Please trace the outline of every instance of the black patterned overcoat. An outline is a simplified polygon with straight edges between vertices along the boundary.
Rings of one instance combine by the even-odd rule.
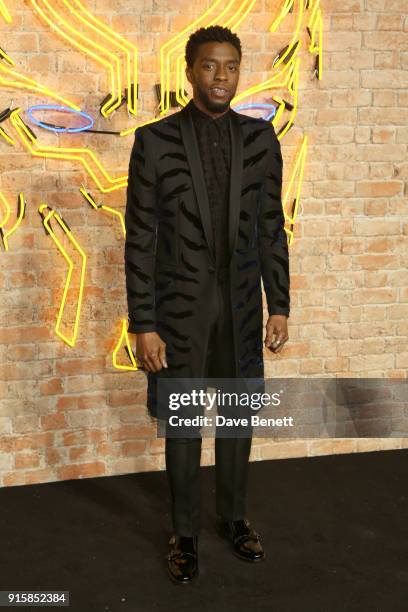
[[[126,235],[124,259],[129,322],[128,331],[134,333],[156,331],[165,342],[168,367],[155,374],[148,373],[148,409],[156,416],[156,392],[158,377],[203,378],[209,335],[208,310],[213,302],[217,280],[214,243],[208,197],[190,107],[192,100],[182,110],[160,120],[137,128],[130,158],[125,219]],[[235,362],[237,378],[262,378],[264,374],[263,353],[263,315],[261,278],[264,287],[269,314],[290,314],[288,246],[281,198],[282,186],[282,159],[280,143],[270,122],[230,110],[231,161],[228,240],[230,256],[230,291],[233,321]]]

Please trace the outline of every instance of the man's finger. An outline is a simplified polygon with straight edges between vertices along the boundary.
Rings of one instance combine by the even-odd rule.
[[[277,353],[281,351],[287,339],[285,336],[278,336],[271,346],[271,350],[273,350],[273,352]]]
[[[274,330],[268,330],[267,328],[265,340],[265,345],[269,348],[273,342],[274,337],[276,334]]]
[[[159,352],[159,359],[161,363],[164,368],[168,368],[168,366],[166,356],[166,347],[165,343],[164,343],[160,345]]]
[[[158,350],[157,352],[153,352],[148,354],[147,358],[147,362],[149,366],[153,372],[156,372],[162,369],[162,365],[160,360]]]

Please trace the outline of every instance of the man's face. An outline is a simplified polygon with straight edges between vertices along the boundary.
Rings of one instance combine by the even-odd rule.
[[[230,102],[235,95],[238,83],[240,66],[239,53],[233,45],[227,42],[208,42],[200,45],[193,67],[186,69],[186,75],[193,88],[193,96],[207,111],[213,114],[223,113],[228,110]]]

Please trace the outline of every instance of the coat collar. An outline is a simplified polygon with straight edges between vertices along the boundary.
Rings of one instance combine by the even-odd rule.
[[[194,188],[203,225],[204,232],[213,263],[215,263],[215,247],[208,196],[200,156],[198,144],[195,133],[192,115],[189,108],[194,102],[192,100],[178,113],[182,138],[186,151]],[[237,239],[239,221],[243,159],[243,140],[238,113],[231,109],[229,114],[230,120],[231,148],[231,162],[229,204],[229,218],[228,237],[230,257],[234,251]]]
[[[225,113],[219,117],[215,118],[212,117],[207,113],[203,111],[196,105],[192,99],[191,99],[188,106],[192,114],[193,120],[196,126],[198,121],[199,124],[207,124],[210,122],[214,122],[218,124],[229,124],[229,117],[231,113],[232,109],[231,108]]]

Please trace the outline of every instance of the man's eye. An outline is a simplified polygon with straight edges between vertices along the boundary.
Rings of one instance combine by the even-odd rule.
[[[206,69],[212,69],[214,67],[213,64],[205,64],[202,66]],[[235,72],[237,71],[237,67],[233,65],[229,67],[230,69],[231,70]]]

